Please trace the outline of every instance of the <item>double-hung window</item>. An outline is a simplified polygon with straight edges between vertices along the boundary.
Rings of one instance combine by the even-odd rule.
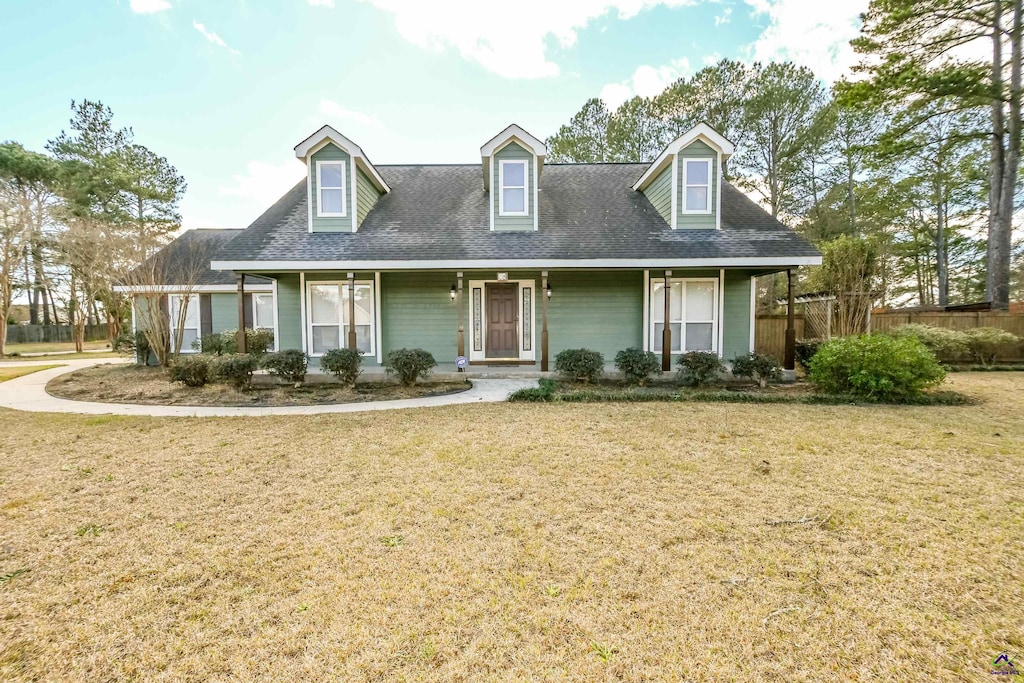
[[[344,162],[336,161],[317,161],[317,184],[318,192],[317,217],[346,217],[346,195],[345,190],[346,170]]]
[[[711,213],[711,191],[712,159],[683,159],[683,183],[684,187],[683,198],[683,213]]]
[[[269,293],[252,293],[253,322],[254,329],[263,329],[274,330],[274,301],[273,294]]]
[[[673,280],[671,284],[669,319],[672,352],[716,351],[716,329],[717,325],[716,284],[715,280]],[[651,303],[652,336],[651,341],[652,350],[660,353],[662,349],[664,323],[664,282],[653,281]]]
[[[199,294],[194,294],[187,297],[183,295],[169,295],[168,299],[169,309],[171,340],[172,348],[177,340],[180,331],[181,338],[180,353],[193,353],[193,342],[199,339],[200,322],[199,309]]]
[[[499,215],[506,216],[524,216],[529,214],[527,187],[527,173],[528,165],[526,160],[500,160],[499,165],[499,183],[500,187],[499,202]]]
[[[350,289],[347,282],[332,282],[309,284],[310,350],[312,356],[320,356],[328,350],[347,347],[350,309]],[[374,304],[373,285],[368,282],[356,282],[354,297],[356,344],[357,349],[362,355],[374,354]]]

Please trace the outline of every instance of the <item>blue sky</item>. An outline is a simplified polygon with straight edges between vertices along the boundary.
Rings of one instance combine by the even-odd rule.
[[[844,73],[855,60],[847,45],[868,0],[527,0],[497,3],[482,0],[210,0],[7,0],[2,11],[5,39],[0,45],[5,74],[0,91],[0,139],[12,139],[38,150],[68,124],[71,99],[99,99],[113,109],[117,125],[133,127],[138,141],[170,159],[190,184],[181,206],[185,227],[245,227],[303,175],[291,148],[324,123],[329,123],[361,145],[374,163],[479,162],[478,147],[513,121],[543,139],[555,131],[590,97],[601,95],[613,104],[633,94],[652,95],[673,80],[723,56],[751,60],[792,59],[811,68],[827,82]]]

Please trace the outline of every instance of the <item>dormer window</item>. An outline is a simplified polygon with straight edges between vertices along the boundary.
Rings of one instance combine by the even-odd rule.
[[[318,190],[317,217],[346,217],[346,198],[345,185],[346,175],[345,162],[317,161],[317,186]]]
[[[700,213],[707,214],[711,213],[711,169],[712,159],[685,159],[683,166],[683,184],[684,188],[683,199],[684,203],[682,209],[683,213]]]
[[[529,214],[527,192],[527,160],[501,160],[499,167],[499,183],[500,187],[499,204],[499,216],[525,216]]]

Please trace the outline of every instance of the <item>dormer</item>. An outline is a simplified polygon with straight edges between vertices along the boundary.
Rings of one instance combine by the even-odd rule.
[[[544,143],[517,125],[512,124],[481,147],[484,190],[489,193],[490,227],[491,231],[536,231],[538,227],[539,178],[547,150]]]
[[[721,229],[721,213],[720,209],[722,162],[733,154],[734,145],[708,125],[702,123],[691,129],[669,144],[634,185],[633,189],[644,193],[657,210],[673,229]]]
[[[307,171],[308,213],[308,232],[356,232],[366,215],[382,194],[390,192],[390,188],[367,158],[359,146],[330,126],[325,125],[294,148],[296,157],[305,163]]]

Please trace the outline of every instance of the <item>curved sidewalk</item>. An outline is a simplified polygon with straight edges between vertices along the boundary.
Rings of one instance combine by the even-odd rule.
[[[509,393],[518,389],[536,385],[536,381],[499,379],[474,380],[471,390],[451,395],[359,403],[301,406],[255,407],[172,406],[92,402],[64,399],[49,395],[45,389],[47,383],[57,376],[83,368],[108,362],[129,362],[117,359],[64,361],[64,366],[36,372],[0,383],[0,407],[23,411],[86,414],[99,414],[174,417],[212,417],[331,414],[442,406],[447,405],[505,401]],[[21,367],[37,365],[50,365],[61,361],[4,362],[0,366]]]

